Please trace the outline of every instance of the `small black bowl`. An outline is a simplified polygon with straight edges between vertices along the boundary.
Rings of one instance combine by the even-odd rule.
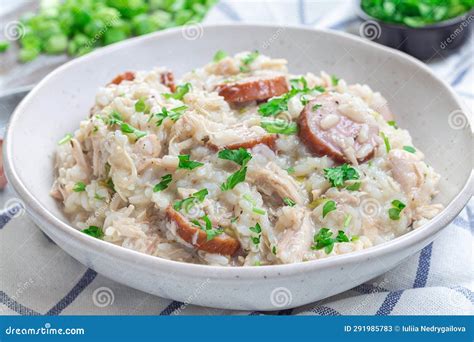
[[[405,25],[385,22],[369,15],[362,9],[359,2],[358,9],[358,15],[364,22],[360,28],[360,35],[379,43],[399,50],[407,53],[421,60],[429,60],[439,55],[446,56],[458,48],[466,42],[470,35],[470,31],[474,20],[474,9],[454,18],[418,28],[409,27]]]

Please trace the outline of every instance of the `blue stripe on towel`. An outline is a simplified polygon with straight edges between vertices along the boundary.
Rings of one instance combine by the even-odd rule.
[[[90,283],[94,280],[98,273],[91,269],[88,269],[81,278],[65,297],[64,297],[54,306],[45,314],[48,315],[58,315],[74,301]]]
[[[218,2],[215,7],[223,13],[228,17],[234,21],[242,21],[241,17],[240,16],[234,8],[232,7],[227,3],[223,2]]]
[[[300,24],[306,25],[305,8],[305,4],[304,0],[299,0],[298,3],[298,15]]]
[[[418,268],[416,274],[414,283],[413,288],[425,287],[427,282],[428,277],[430,268],[432,251],[433,243],[431,243],[423,249],[420,254]]]
[[[14,299],[10,297],[5,293],[2,291],[0,291],[0,303],[1,303],[6,306],[11,310],[21,315],[26,315],[37,316],[41,315],[41,314],[19,303]]]
[[[472,65],[471,64],[473,63],[470,63],[464,67],[461,71],[456,74],[451,83],[452,86],[454,87],[461,83],[470,70]]]
[[[384,301],[379,309],[376,313],[375,315],[381,316],[385,316],[390,314],[395,306],[397,304],[403,293],[403,290],[398,290],[400,291],[389,292]]]
[[[341,313],[340,313],[336,310],[326,306],[317,306],[308,311],[310,312],[313,312],[321,316],[341,316]]]
[[[381,287],[372,285],[373,284],[365,283],[367,284],[362,284],[352,289],[354,291],[358,292],[362,294],[368,294],[384,292],[388,292],[390,291],[386,289]]]
[[[168,316],[170,315],[179,309],[181,309],[185,304],[181,302],[177,301],[172,301],[159,315]]]

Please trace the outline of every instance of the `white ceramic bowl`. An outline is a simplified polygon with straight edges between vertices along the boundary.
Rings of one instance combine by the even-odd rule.
[[[309,29],[251,25],[221,25],[217,26],[196,26],[194,32],[177,29],[148,35],[105,48],[61,66],[37,85],[18,107],[12,117],[6,137],[5,158],[8,179],[27,206],[27,211],[44,232],[62,248],[85,265],[114,280],[159,296],[200,305],[223,308],[254,310],[273,310],[298,306],[342,292],[381,274],[431,242],[439,231],[455,218],[472,194],[474,179],[472,172],[473,152],[472,127],[453,91],[420,62],[401,53],[346,34]],[[178,75],[209,62],[217,49],[233,52],[256,49],[265,54],[288,59],[290,70],[295,73],[327,71],[351,82],[365,83],[386,95],[399,125],[410,129],[415,145],[425,152],[427,161],[442,175],[440,193],[436,200],[446,206],[445,210],[423,227],[387,243],[359,252],[298,264],[241,268],[228,268],[180,263],[146,255],[95,239],[72,228],[62,213],[59,204],[48,195],[53,179],[53,157],[58,140],[67,132],[73,131],[88,114],[97,89],[125,70],[146,70],[158,65],[168,66]]]

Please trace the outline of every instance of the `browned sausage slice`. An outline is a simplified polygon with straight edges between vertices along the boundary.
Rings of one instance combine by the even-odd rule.
[[[133,72],[127,71],[123,73],[116,76],[110,83],[110,84],[114,84],[118,85],[119,84],[123,81],[125,80],[129,81],[133,81],[135,78],[135,73]]]
[[[173,92],[177,91],[174,82],[174,77],[173,73],[169,71],[164,71],[160,76],[160,82],[164,85],[168,87]],[[117,85],[126,80],[129,81],[133,81],[135,78],[135,73],[133,72],[127,71],[123,73],[116,76],[110,83],[111,84],[115,84]]]
[[[362,162],[371,158],[377,145],[375,136],[378,136],[378,127],[372,125],[357,123],[339,112],[338,107],[338,102],[332,94],[321,94],[307,104],[303,110],[299,118],[299,137],[312,152],[319,156],[327,155],[335,161],[340,163],[357,161]],[[352,138],[354,144],[346,146],[345,138]]]
[[[276,96],[279,96],[289,91],[287,82],[285,77],[281,75],[276,76],[258,77],[255,76],[246,78],[237,82],[221,84],[216,88],[220,96],[223,96],[227,102],[236,103],[240,103],[252,101],[263,101]]]
[[[176,91],[176,87],[174,81],[174,76],[172,72],[167,71],[163,73],[160,76],[161,83],[166,86],[172,91],[170,92],[174,92]]]
[[[268,134],[257,138],[245,141],[233,143],[225,146],[221,146],[213,145],[211,142],[209,145],[216,150],[223,149],[228,149],[232,150],[242,148],[249,149],[259,144],[263,144],[267,145],[270,149],[275,150],[275,143],[277,139],[277,135],[275,134]]]
[[[225,255],[234,255],[240,247],[240,244],[238,240],[227,235],[225,233],[213,238],[212,240],[207,241],[207,234],[202,230],[194,226],[181,214],[170,206],[166,210],[168,218],[176,223],[177,227],[177,234],[185,241],[199,249],[211,253]]]

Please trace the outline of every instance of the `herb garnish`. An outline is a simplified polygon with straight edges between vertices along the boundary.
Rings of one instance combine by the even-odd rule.
[[[236,172],[230,175],[227,179],[225,183],[221,184],[221,191],[225,191],[233,189],[236,185],[244,181],[246,177],[247,167],[247,166],[240,168],[237,172]]]
[[[296,202],[293,200],[287,197],[286,196],[283,200],[284,204],[288,206],[292,207],[296,205]]]
[[[407,206],[405,204],[398,200],[394,200],[390,203],[392,204],[392,208],[389,209],[388,213],[391,220],[398,220],[400,219],[400,215],[401,211]]]
[[[222,50],[218,50],[215,54],[213,58],[213,61],[216,63],[220,61],[229,55],[224,51]]]
[[[160,182],[154,186],[153,191],[153,192],[157,192],[165,190],[168,186],[169,184],[172,180],[172,176],[171,174],[167,174],[162,177]]]
[[[391,147],[388,137],[383,133],[385,132],[380,132],[381,137],[383,138],[387,154],[391,149]]]
[[[262,128],[263,128],[269,133],[275,133],[287,135],[292,135],[297,133],[298,131],[298,127],[296,123],[294,122],[287,122],[286,120],[280,119],[274,119],[276,120],[268,119],[262,119],[260,124]]]
[[[174,99],[178,100],[182,100],[185,95],[189,92],[191,88],[191,84],[189,83],[185,83],[185,84],[177,86],[175,92],[173,93],[164,93],[163,96],[164,97],[167,99],[173,98]]]
[[[404,150],[411,153],[416,153],[416,149],[414,147],[410,146],[403,146],[403,150]]]
[[[323,207],[323,211],[322,214],[323,218],[330,212],[334,210],[336,210],[336,202],[332,200],[328,200],[330,201],[326,201]]]
[[[173,204],[173,208],[177,211],[180,211],[183,207],[187,213],[189,210],[197,203],[202,203],[207,195],[208,195],[208,189],[204,188],[193,194],[189,197],[185,199],[177,201]]]
[[[324,171],[325,178],[330,182],[333,187],[339,187],[337,188],[343,187],[345,181],[355,179],[359,179],[359,175],[357,170],[347,164],[343,164],[343,165],[336,167],[329,168],[325,168]]]
[[[335,75],[331,75],[331,81],[333,86],[337,86],[339,82],[340,79],[336,76]]]
[[[245,166],[252,157],[252,155],[245,149],[241,147],[240,149],[234,150],[226,149],[219,151],[218,156],[218,158],[226,160],[229,160],[234,162],[241,166]]]
[[[209,241],[213,239],[217,236],[223,233],[223,230],[220,228],[214,228],[212,227],[212,223],[207,215],[204,216],[199,219],[201,220],[205,223],[204,227],[197,219],[191,220],[191,222],[205,232],[207,236],[207,241]]]
[[[332,238],[333,233],[327,228],[321,228],[319,232],[314,235],[314,243],[311,247],[312,250],[319,250],[324,248],[326,254],[329,254],[333,251],[334,243],[338,242],[340,243],[345,242],[349,242],[349,239],[342,229],[338,231],[336,238]]]
[[[259,52],[257,51],[255,51],[250,53],[242,59],[243,66],[240,66],[240,71],[243,72],[249,72],[250,70],[249,65],[254,62],[257,57],[259,56]]]
[[[390,126],[395,127],[393,128],[398,129],[397,123],[395,121],[391,120],[386,122],[388,123],[387,124]]]
[[[90,226],[87,228],[80,231],[90,236],[100,239],[104,236],[104,234],[101,228],[96,226]]]
[[[142,112],[146,114],[149,114],[150,110],[149,106],[146,104],[145,99],[146,98],[140,98],[135,104],[135,111],[138,112]]]
[[[258,224],[260,223],[255,223],[257,224],[253,227],[249,227],[249,230],[258,235],[256,236],[252,236],[251,239],[254,244],[258,246],[260,242],[261,238],[261,234],[262,230],[260,225]]]
[[[73,190],[75,192],[81,192],[85,191],[86,187],[86,185],[82,182],[80,181],[78,182],[74,185]]]
[[[192,170],[196,168],[204,165],[203,163],[195,161],[190,160],[190,155],[179,155],[178,158],[179,160],[178,169],[187,169]]]
[[[70,141],[73,137],[74,136],[70,133],[67,133],[58,143],[58,145],[62,145]]]
[[[169,110],[165,107],[163,107],[161,112],[157,113],[156,113],[152,116],[155,117],[157,121],[156,124],[157,126],[161,126],[161,125],[166,118],[168,118],[172,120],[173,121],[177,121],[188,107],[184,105]],[[152,118],[151,116],[150,119]]]
[[[109,115],[109,116],[107,121],[108,125],[112,126],[115,125],[119,125],[122,132],[125,133],[135,134],[136,138],[138,139],[147,135],[147,133],[136,128],[127,123],[124,122],[122,117],[118,112],[114,112]]]

